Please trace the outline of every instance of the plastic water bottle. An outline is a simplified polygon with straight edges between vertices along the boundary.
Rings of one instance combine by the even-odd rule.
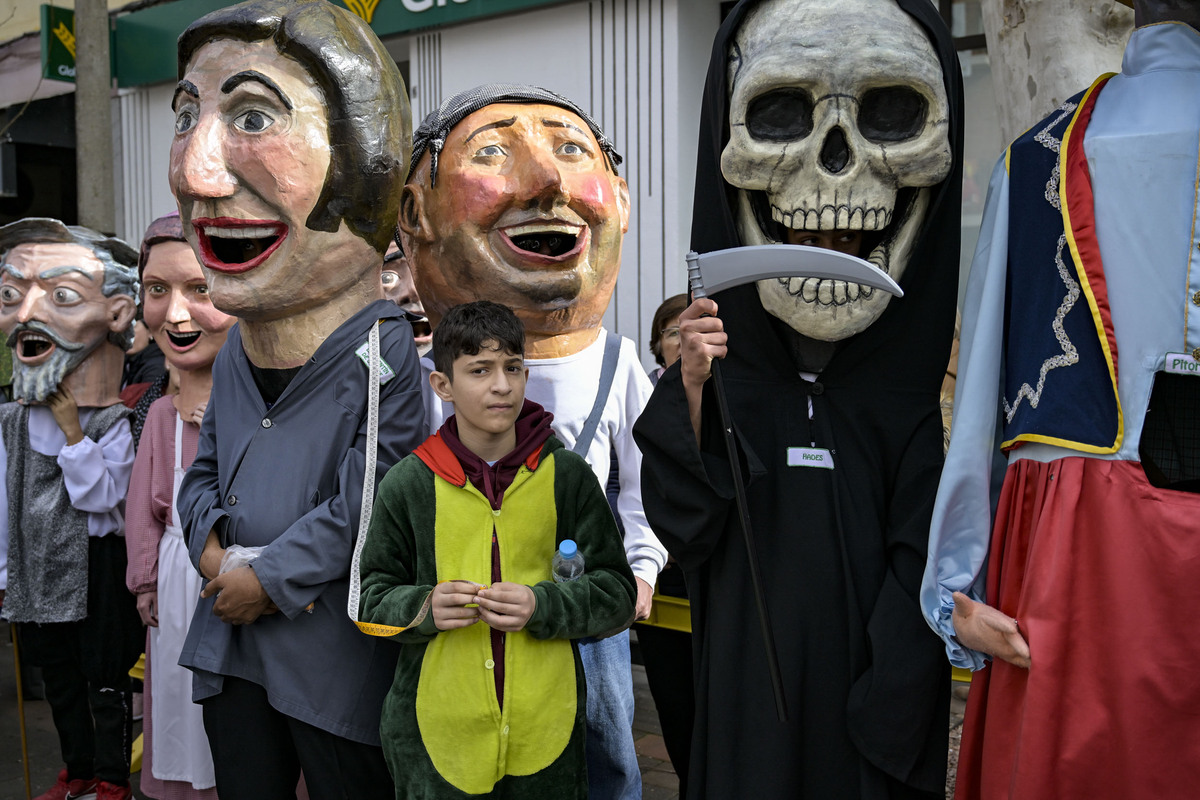
[[[552,560],[552,572],[554,581],[560,583],[574,581],[581,577],[584,573],[584,557],[578,550],[576,542],[571,539],[563,539]]]

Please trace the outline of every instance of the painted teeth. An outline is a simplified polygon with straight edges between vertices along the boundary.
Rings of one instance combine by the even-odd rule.
[[[875,291],[870,287],[844,281],[825,279],[792,277],[778,279],[779,283],[786,288],[788,295],[801,298],[806,302],[827,306],[840,306],[855,302],[861,299],[868,299]]]
[[[204,226],[204,234],[210,238],[243,239],[256,239],[265,238],[277,235],[277,229],[271,226],[230,227]]]
[[[553,222],[535,222],[514,226],[504,230],[505,234],[510,238],[533,235],[546,234],[559,234],[575,236],[582,230],[582,226]]]
[[[21,337],[22,341],[44,342],[51,343],[51,340],[43,335],[31,332],[22,332]]]
[[[893,211],[885,208],[872,208],[826,205],[819,210],[796,208],[789,212],[773,205],[770,207],[772,219],[788,228],[799,231],[848,230],[878,231],[888,227],[892,221]]]

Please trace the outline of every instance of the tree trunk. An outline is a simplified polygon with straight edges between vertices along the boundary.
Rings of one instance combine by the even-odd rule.
[[[1119,71],[1123,49],[1133,28],[1133,11],[1112,0],[981,0],[982,17],[989,53],[1003,141],[1010,142],[1073,95],[1086,87],[1102,73]]]

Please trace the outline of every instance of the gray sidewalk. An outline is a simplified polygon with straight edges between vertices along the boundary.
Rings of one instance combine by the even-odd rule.
[[[635,663],[633,670],[636,711],[634,725],[634,737],[643,779],[643,800],[675,800],[678,796],[678,781],[669,762],[643,668]],[[0,800],[20,800],[25,797],[14,673],[13,649],[8,624],[0,621]],[[45,701],[28,701],[25,705],[26,734],[28,743],[31,780],[34,796],[52,785],[61,766],[57,739]],[[952,795],[953,771],[957,764],[958,738],[963,712],[962,689],[956,689],[951,708],[950,727],[951,737],[949,759],[951,773],[948,781],[947,798]],[[135,798],[145,800],[138,790],[138,774],[133,776]],[[135,723],[134,735],[140,734],[141,723]]]
[[[678,783],[667,757],[652,699],[646,682],[644,669],[636,664],[633,671],[636,708],[634,734],[644,781],[644,800],[673,800],[678,797]],[[13,648],[8,624],[0,621],[0,800],[21,800],[26,797],[21,757],[21,744],[14,671]],[[51,721],[49,709],[45,701],[26,701],[25,706],[26,735],[28,744],[32,790],[35,796],[53,784],[62,765],[56,734]],[[132,778],[136,799],[145,800],[138,790],[138,774]],[[135,723],[134,736],[140,733],[141,723]]]

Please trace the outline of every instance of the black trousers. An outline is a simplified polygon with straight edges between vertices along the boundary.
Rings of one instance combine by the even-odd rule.
[[[141,652],[144,633],[133,596],[125,588],[126,551],[123,537],[109,536],[89,539],[88,617],[78,622],[19,625],[24,660],[42,669],[46,697],[59,738],[62,757],[71,780],[96,778],[123,786],[129,782],[131,738],[130,696],[131,682],[128,672]]]
[[[295,800],[295,791],[302,768],[311,800],[393,800],[395,792],[381,748],[348,740],[286,715],[270,706],[265,690],[254,682],[225,676],[222,692],[201,701],[204,723],[214,762],[217,790],[222,800]]]

